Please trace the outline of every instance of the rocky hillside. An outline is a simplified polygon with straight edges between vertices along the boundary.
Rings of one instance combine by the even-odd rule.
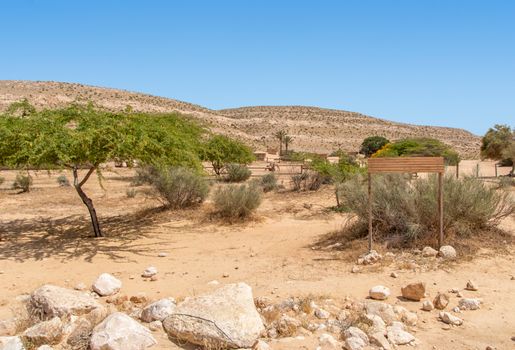
[[[5,110],[9,104],[25,97],[38,108],[52,108],[64,106],[72,102],[81,102],[92,101],[98,105],[111,110],[122,110],[130,105],[135,111],[158,112],[176,111],[187,114],[209,125],[212,130],[239,138],[262,150],[268,147],[277,147],[277,142],[273,136],[277,130],[284,129],[295,138],[291,148],[298,150],[327,153],[339,148],[350,151],[356,151],[364,137],[375,135],[382,135],[392,140],[408,137],[433,137],[451,145],[465,158],[477,157],[480,143],[480,137],[462,129],[413,125],[393,122],[376,118],[353,112],[312,107],[294,106],[275,106],[249,107],[221,110],[212,110],[196,105],[171,99],[121,90],[96,87],[78,84],[56,82],[0,81],[0,111]]]

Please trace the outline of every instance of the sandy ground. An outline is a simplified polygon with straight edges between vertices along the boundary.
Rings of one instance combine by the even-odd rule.
[[[89,284],[102,272],[112,273],[123,281],[123,293],[133,295],[143,291],[152,298],[172,296],[178,299],[212,290],[208,282],[216,279],[222,284],[242,281],[252,286],[255,296],[266,296],[279,300],[292,296],[314,295],[340,300],[348,296],[361,300],[366,298],[370,287],[379,284],[389,287],[393,294],[389,301],[417,312],[420,319],[415,335],[421,342],[418,349],[484,349],[487,345],[501,349],[514,349],[515,342],[509,339],[515,335],[515,280],[510,279],[515,273],[515,262],[512,248],[508,246],[509,254],[492,254],[485,250],[471,261],[438,268],[397,269],[399,278],[390,278],[392,268],[387,265],[357,273],[350,273],[353,263],[346,258],[349,253],[312,249],[312,245],[324,234],[341,228],[347,218],[347,214],[336,214],[326,209],[334,203],[331,187],[315,193],[267,193],[256,218],[249,223],[228,225],[210,217],[210,204],[206,203],[199,209],[180,212],[160,211],[158,202],[139,193],[133,198],[127,198],[131,171],[123,169],[106,173],[102,189],[94,178],[85,187],[94,200],[107,238],[92,239],[86,209],[71,187],[58,187],[55,174],[39,173],[34,178],[34,191],[19,195],[7,189],[15,176],[15,172],[1,171],[6,180],[0,191],[0,286],[0,319],[10,317],[14,297],[31,291],[45,283],[71,287],[80,282]],[[398,300],[401,286],[413,281],[426,281],[430,296],[457,287],[463,289],[468,279],[474,279],[480,285],[477,292],[464,291],[465,296],[483,298],[484,304],[481,310],[465,312],[459,315],[465,322],[463,326],[446,330],[437,319],[437,314],[420,311],[421,303]],[[157,282],[145,282],[139,275],[149,265],[157,266],[159,273]],[[276,343],[273,349],[294,348],[314,349],[309,339],[298,345],[293,339],[290,344]],[[511,217],[501,224],[505,229],[515,234],[515,220]],[[160,333],[161,344],[159,348],[170,348],[170,344]],[[457,305],[457,298],[452,296],[451,306]],[[168,257],[158,257],[159,252],[166,252]]]

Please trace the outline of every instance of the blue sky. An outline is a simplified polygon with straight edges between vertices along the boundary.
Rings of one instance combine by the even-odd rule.
[[[47,80],[74,82],[125,89],[174,98],[216,109],[252,105],[309,105],[355,111],[391,120],[421,124],[461,127],[481,135],[494,123],[515,124],[515,1],[415,0],[296,1],[278,0],[201,1],[113,0],[2,0],[0,4],[0,79]]]

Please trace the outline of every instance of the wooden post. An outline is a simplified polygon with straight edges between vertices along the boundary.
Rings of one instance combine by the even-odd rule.
[[[456,165],[456,177],[458,180],[459,176],[459,160]]]
[[[495,176],[497,179],[498,175],[498,165],[496,162],[495,167]]]
[[[479,163],[477,163],[476,166],[476,176],[478,179],[479,175]]]
[[[372,177],[370,173],[368,173],[368,225],[368,247],[369,253],[372,249]]]
[[[438,204],[439,226],[439,237],[438,242],[440,248],[443,244],[444,235],[443,232],[443,173],[439,172],[438,175]]]

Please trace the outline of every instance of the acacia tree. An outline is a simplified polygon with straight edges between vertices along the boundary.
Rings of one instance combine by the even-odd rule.
[[[136,114],[119,114],[97,110],[90,105],[86,107],[74,106],[60,110],[49,110],[32,114],[22,118],[10,115],[0,116],[0,165],[21,169],[26,168],[45,169],[68,168],[72,171],[74,180],[73,185],[79,196],[88,209],[95,237],[103,236],[92,200],[84,191],[83,187],[95,172],[101,178],[102,165],[111,160],[116,159],[132,164],[136,162],[155,165],[164,164],[180,165],[200,168],[199,151],[199,138],[204,131],[195,124],[184,119],[176,114],[158,115]]]
[[[250,148],[241,142],[222,135],[213,135],[203,147],[202,155],[203,159],[211,162],[214,171],[216,175],[221,175],[221,171],[228,163],[247,164],[251,163],[255,158]]]
[[[513,158],[509,155],[510,149],[515,141],[515,130],[512,131],[509,126],[496,124],[494,127],[489,129],[482,139],[481,150],[481,154],[482,158],[487,158],[501,161],[506,165],[513,165]]]
[[[361,145],[360,151],[358,152],[368,157],[369,157],[380,149],[384,146],[389,143],[389,140],[384,137],[380,136],[372,136],[364,139]]]

